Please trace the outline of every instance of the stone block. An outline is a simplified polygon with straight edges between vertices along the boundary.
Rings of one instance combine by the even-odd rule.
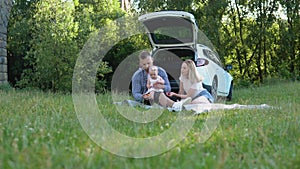
[[[5,40],[1,40],[0,38],[0,48],[6,48],[7,44]]]
[[[7,62],[7,58],[2,56],[0,56],[0,64],[5,64],[6,66]]]
[[[0,73],[7,73],[7,65],[3,64],[0,64]]]
[[[1,9],[0,14],[2,18],[0,18],[1,20],[0,21],[2,21],[0,24],[4,25],[6,27],[8,23],[8,19],[6,18],[9,18],[9,13],[10,11],[6,8],[1,8],[2,10]]]
[[[4,24],[0,24],[0,33],[7,34],[7,27],[4,26]]]
[[[0,48],[0,57],[3,56],[7,56],[7,49],[3,48]]]
[[[7,35],[3,33],[0,32],[0,40],[6,41],[7,39]]]
[[[7,73],[0,73],[0,81],[7,81]]]

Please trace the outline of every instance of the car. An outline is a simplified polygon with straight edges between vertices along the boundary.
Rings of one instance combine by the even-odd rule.
[[[227,98],[227,100],[232,100],[233,78],[228,71],[233,67],[230,64],[224,67],[218,56],[217,52],[215,52],[208,38],[199,30],[194,16],[190,13],[182,11],[161,11],[159,12],[154,12],[141,15],[138,19],[144,26],[150,42],[152,46],[152,50],[151,52],[154,59],[154,64],[163,68],[167,71],[172,91],[178,92],[179,88],[179,80],[181,63],[187,59],[191,59],[195,62],[197,70],[204,78],[203,82],[203,86],[211,93],[215,100],[222,98]]]

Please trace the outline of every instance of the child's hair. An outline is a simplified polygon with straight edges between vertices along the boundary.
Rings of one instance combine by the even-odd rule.
[[[151,66],[149,69],[149,71],[153,71],[158,72],[158,67],[156,66]]]

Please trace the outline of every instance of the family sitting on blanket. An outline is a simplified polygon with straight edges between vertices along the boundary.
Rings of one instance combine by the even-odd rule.
[[[205,89],[203,88],[202,83],[203,78],[199,74],[196,69],[195,63],[191,60],[186,60],[182,63],[181,68],[180,84],[180,88],[178,93],[171,92],[171,88],[166,71],[162,67],[157,67],[157,76],[159,76],[163,79],[164,83],[159,82],[155,82],[152,86],[155,90],[153,90],[153,95],[147,95],[147,80],[149,77],[150,72],[150,68],[153,68],[153,59],[150,53],[144,50],[139,56],[139,60],[141,68],[137,70],[134,74],[132,78],[132,93],[135,101],[142,102],[146,104],[152,104],[153,102],[167,108],[170,108],[175,111],[181,111],[184,104],[211,103],[215,101],[214,100],[210,93]],[[175,96],[181,100],[179,101],[175,101],[170,98]]]

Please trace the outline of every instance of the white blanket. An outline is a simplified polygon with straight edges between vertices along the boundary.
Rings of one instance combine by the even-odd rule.
[[[219,110],[238,109],[266,109],[275,108],[266,104],[254,105],[250,105],[232,104],[227,104],[215,103],[211,103],[209,104],[188,104],[183,106],[185,110],[191,110],[195,112],[194,114],[197,115],[202,113],[209,112],[215,110]],[[158,108],[163,109],[163,107],[156,105],[155,106],[145,105],[141,103],[131,100],[126,100],[122,102],[115,102],[113,103],[119,105],[124,104],[128,104],[128,105],[133,107],[138,106],[142,107],[146,109],[154,108]]]
[[[266,104],[256,105],[249,105],[231,104],[226,104],[213,103],[209,104],[192,104],[184,105],[184,108],[187,110],[192,110],[196,113],[193,114],[199,114],[215,110],[219,110],[234,109],[266,109],[273,108],[273,107]]]

